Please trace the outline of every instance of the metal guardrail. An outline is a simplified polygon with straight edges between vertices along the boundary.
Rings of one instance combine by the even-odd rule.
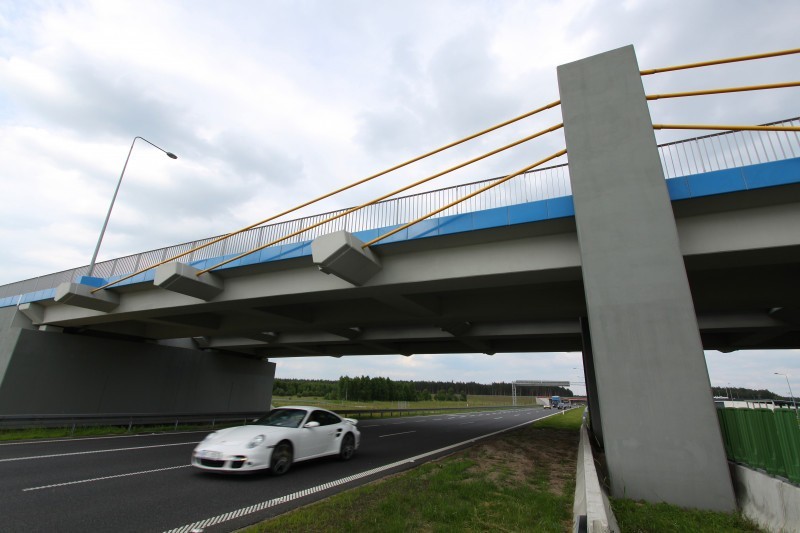
[[[665,176],[669,178],[792,158],[800,156],[800,135],[796,132],[725,132],[659,145],[659,151]],[[497,177],[383,201],[288,239],[281,244],[290,245],[311,240],[322,235],[341,230],[352,232],[401,225],[479,189]],[[528,172],[504,184],[442,212],[438,216],[447,216],[571,195],[569,169],[566,163]],[[236,235],[181,258],[185,263],[242,253],[314,224],[347,209],[330,212],[263,226]],[[148,267],[218,238],[211,237],[97,263],[94,275],[108,279]],[[62,282],[70,282],[88,273],[89,265],[0,286],[0,299],[56,288]],[[764,125],[800,125],[799,117]]]
[[[219,424],[246,422],[263,415],[264,411],[254,412],[220,413],[201,414],[193,413],[155,414],[130,413],[110,414],[50,414],[28,415],[0,415],[0,429],[62,428],[67,427],[86,427],[109,426],[128,426],[129,430],[133,426],[193,425],[208,425],[215,426]]]
[[[176,428],[180,425],[210,425],[214,427],[221,424],[238,423],[244,424],[263,415],[265,411],[249,412],[219,413],[202,414],[192,413],[158,414],[127,413],[117,414],[76,414],[0,415],[0,429],[61,428],[70,426],[74,429],[78,427],[121,426],[160,426],[171,425]],[[342,416],[355,417],[359,416],[373,418],[391,418],[395,416],[408,416],[427,413],[466,412],[494,410],[509,410],[536,407],[530,406],[485,406],[442,408],[372,409],[354,409],[338,410],[334,408],[326,407]]]

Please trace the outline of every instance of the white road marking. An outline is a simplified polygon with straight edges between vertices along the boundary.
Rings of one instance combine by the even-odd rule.
[[[475,422],[476,421],[472,421],[468,422],[464,422],[458,425],[461,425],[474,424]]]
[[[493,420],[496,420],[504,418],[502,417],[497,417],[493,418]]]
[[[191,465],[186,464],[178,466],[155,469],[144,471],[129,473],[107,476],[89,479],[53,484],[22,489],[23,492],[39,490],[85,483],[93,482],[110,479],[140,475],[190,467]]]
[[[54,454],[13,458],[0,459],[0,462],[7,462],[27,460],[41,459],[67,456],[84,455],[100,453],[105,453],[136,450],[185,445],[192,444],[198,444],[200,441],[195,441],[189,442],[167,444],[146,446],[123,448],[104,450],[98,450],[58,454]]]
[[[415,433],[417,431],[407,431],[405,432],[391,434],[381,435],[378,437],[380,438],[393,436],[407,434],[411,433]]]
[[[519,428],[541,419],[524,422],[508,428],[483,435],[442,448],[359,473],[314,487],[280,497],[206,519],[170,530],[164,533],[187,533],[196,529],[201,529],[229,521],[285,503],[371,476],[410,463],[468,444],[474,443],[479,440]]]

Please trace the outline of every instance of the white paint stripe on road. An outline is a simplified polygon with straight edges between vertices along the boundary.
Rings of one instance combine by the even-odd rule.
[[[407,434],[411,433],[415,433],[417,431],[413,430],[415,431],[409,431],[398,433],[382,435],[379,436],[379,438],[394,436],[399,435]]]
[[[190,464],[183,465],[137,472],[114,475],[95,478],[68,482],[47,485],[22,489],[23,492],[39,490],[58,487],[62,487],[72,485],[99,481],[117,478],[127,477],[166,471],[177,469],[190,467]]]
[[[323,491],[328,489],[333,488],[377,474],[456,448],[496,435],[519,428],[548,417],[544,417],[534,420],[530,420],[505,429],[483,435],[442,448],[356,474],[327,483],[243,508],[170,530],[164,533],[188,533],[193,530],[205,528],[235,519]]]
[[[198,444],[199,441],[193,441],[191,442],[187,442],[167,444],[146,446],[123,448],[104,450],[97,450],[56,454],[23,457],[0,459],[0,462],[6,462],[41,459],[58,457],[104,453],[127,451],[165,447],[186,445],[193,444]]]

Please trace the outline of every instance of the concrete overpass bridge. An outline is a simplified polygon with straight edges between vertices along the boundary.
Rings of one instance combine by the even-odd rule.
[[[561,104],[569,164],[535,168],[564,155],[562,151],[501,179],[361,206],[353,210],[267,226],[98,264],[93,278],[84,276],[86,267],[0,288],[0,400],[0,414],[75,412],[215,411],[259,409],[269,404],[276,359],[287,357],[433,353],[480,353],[582,351],[594,434],[605,445],[614,495],[727,511],[735,506],[702,349],[795,348],[800,345],[800,167],[797,119],[745,134],[731,132],[658,147],[632,46],[559,67]],[[425,218],[430,205],[444,205]]]

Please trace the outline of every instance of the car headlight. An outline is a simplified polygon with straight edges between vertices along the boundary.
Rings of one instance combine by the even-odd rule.
[[[252,441],[247,444],[247,448],[254,448],[260,445],[264,442],[265,438],[264,435],[259,435],[250,440]]]

